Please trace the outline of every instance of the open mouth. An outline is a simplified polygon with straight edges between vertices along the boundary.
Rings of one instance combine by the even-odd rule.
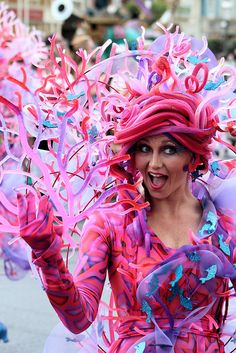
[[[166,175],[160,174],[148,173],[151,183],[151,186],[156,189],[159,189],[163,187],[166,182],[168,178],[168,176]]]

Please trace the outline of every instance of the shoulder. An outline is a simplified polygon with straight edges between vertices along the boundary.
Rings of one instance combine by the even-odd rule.
[[[200,190],[205,189],[204,192],[205,196],[207,194],[214,204],[215,208],[220,211],[225,213],[231,210],[235,210],[235,205],[236,183],[236,159],[222,161],[218,160],[212,161],[209,165],[209,170],[207,174],[202,178],[202,183],[199,190],[199,182],[197,189],[198,195]]]

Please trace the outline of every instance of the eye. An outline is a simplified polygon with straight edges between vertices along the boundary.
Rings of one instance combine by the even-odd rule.
[[[150,145],[149,147],[147,144],[141,143],[139,144],[137,144],[136,147],[136,151],[138,152],[147,153],[151,151]]]
[[[177,146],[172,145],[168,145],[166,146],[165,146],[162,148],[163,152],[169,155],[172,155],[177,153],[178,151],[176,147]]]

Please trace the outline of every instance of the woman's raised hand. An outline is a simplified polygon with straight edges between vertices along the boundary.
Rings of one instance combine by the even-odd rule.
[[[30,191],[25,197],[19,192],[17,196],[18,210],[18,216],[20,228],[20,235],[29,245],[32,249],[36,255],[49,248],[54,241],[56,236],[57,235],[61,236],[63,232],[63,226],[55,224],[54,220],[54,216],[52,203],[48,200],[47,196],[42,196],[39,201],[38,210],[36,210],[36,202],[34,194]]]

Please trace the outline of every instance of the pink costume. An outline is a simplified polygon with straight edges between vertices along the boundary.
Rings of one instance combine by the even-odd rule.
[[[32,182],[21,186],[27,196],[18,195],[18,209],[19,227],[1,219],[0,230],[19,234],[33,248],[33,261],[42,275],[46,293],[62,321],[72,332],[79,333],[87,329],[96,317],[107,270],[113,293],[117,314],[110,307],[104,322],[108,321],[109,332],[101,325],[99,330],[109,353],[142,353],[225,352],[220,337],[227,310],[228,299],[236,292],[228,290],[229,283],[235,283],[236,274],[235,229],[235,214],[232,196],[235,192],[234,176],[235,161],[224,163],[212,162],[207,179],[200,179],[193,184],[193,193],[200,200],[203,210],[203,218],[197,234],[191,234],[192,244],[175,250],[167,248],[146,225],[146,214],[149,206],[139,191],[142,180],[132,164],[132,146],[144,135],[168,133],[197,157],[190,171],[195,179],[200,176],[199,166],[207,171],[210,154],[209,145],[213,139],[221,142],[220,132],[224,131],[235,134],[235,94],[236,80],[235,69],[218,64],[216,59],[207,46],[206,41],[198,41],[179,32],[171,33],[163,27],[165,34],[157,38],[149,48],[145,48],[143,35],[139,38],[136,49],[116,55],[116,48],[112,45],[110,59],[102,61],[102,55],[109,43],[89,54],[81,50],[79,67],[56,43],[55,37],[51,39],[50,57],[44,63],[42,84],[37,84],[35,89],[30,86],[26,71],[22,76],[22,80],[12,79],[15,93],[12,100],[7,94],[0,95],[0,103],[14,120],[22,149],[16,170],[8,174],[25,176]],[[60,253],[61,247],[69,244],[74,248],[79,247],[79,270],[74,277],[69,273]],[[80,235],[79,221],[86,220],[79,246],[73,235]],[[43,155],[39,153],[40,141],[47,141],[47,149]],[[8,207],[17,216],[17,211],[12,202]],[[23,171],[24,160],[29,161],[27,170]],[[99,344],[95,352],[105,352]],[[25,103],[25,97],[30,97],[30,102]],[[229,336],[236,337],[233,329]],[[90,66],[93,57],[96,65]],[[115,340],[114,329],[119,335]]]
[[[203,209],[203,215],[198,232],[193,238],[193,245],[187,245],[179,249],[168,249],[144,222],[146,210],[135,215],[130,213],[124,217],[120,215],[121,209],[114,211],[108,210],[96,210],[85,224],[79,253],[80,272],[73,278],[65,266],[57,245],[60,237],[56,235],[50,247],[39,253],[33,251],[34,263],[41,268],[46,292],[51,303],[66,327],[74,333],[79,333],[87,329],[96,317],[107,268],[116,306],[118,318],[114,317],[119,338],[111,344],[107,352],[142,352],[173,352],[177,353],[190,352],[196,353],[205,352],[224,352],[224,346],[220,338],[226,311],[223,307],[223,302],[227,301],[227,294],[229,279],[236,283],[235,262],[235,245],[233,240],[228,241],[228,232],[222,212],[225,208],[225,201],[230,198],[230,190],[228,186],[225,193],[214,196],[215,206],[207,190],[200,182],[195,182],[193,192],[200,201]],[[228,177],[231,165],[217,163],[217,170],[224,173],[223,178]],[[220,178],[211,172],[210,177],[212,186]],[[224,179],[231,183],[231,192],[235,191],[234,180]],[[24,239],[30,243],[34,244],[33,236]],[[147,246],[147,238],[150,238],[150,250]],[[231,164],[235,169],[235,160]]]

